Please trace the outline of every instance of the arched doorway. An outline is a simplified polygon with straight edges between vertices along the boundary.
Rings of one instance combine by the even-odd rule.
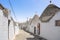
[[[40,23],[38,23],[37,26],[37,34],[40,35]]]
[[[36,27],[34,27],[34,34],[36,34]]]

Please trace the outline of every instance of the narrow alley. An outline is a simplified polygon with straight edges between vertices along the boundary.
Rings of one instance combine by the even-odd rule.
[[[60,3],[59,5],[60,1],[59,3],[60,0],[56,1],[58,0],[44,0],[46,1],[42,0],[6,0],[8,1],[4,0],[0,0],[0,40],[60,40]]]

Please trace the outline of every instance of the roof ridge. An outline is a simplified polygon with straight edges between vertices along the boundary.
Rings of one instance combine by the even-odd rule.
[[[60,7],[56,6],[58,5],[52,4],[50,4],[46,7],[54,7],[60,9]]]

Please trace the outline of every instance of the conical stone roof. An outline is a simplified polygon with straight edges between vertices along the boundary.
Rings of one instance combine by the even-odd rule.
[[[48,22],[56,13],[57,12],[60,10],[60,8],[53,4],[49,4],[43,12],[41,16],[40,15],[40,20],[43,22]]]

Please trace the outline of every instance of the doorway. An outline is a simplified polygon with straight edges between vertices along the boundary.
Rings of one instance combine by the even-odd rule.
[[[36,27],[34,27],[34,34],[36,34]]]
[[[37,34],[40,35],[40,23],[38,23],[37,26]]]

